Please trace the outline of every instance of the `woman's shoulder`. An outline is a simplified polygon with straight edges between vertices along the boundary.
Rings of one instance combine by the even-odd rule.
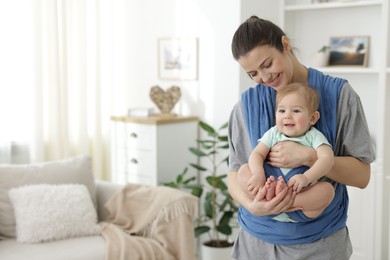
[[[343,86],[340,92],[338,103],[339,107],[344,107],[345,110],[348,111],[348,107],[356,105],[361,103],[360,97],[350,84],[349,82],[346,82]]]
[[[324,81],[325,84],[322,85],[325,89],[330,90],[332,90],[335,84],[339,85],[340,89],[339,91],[341,99],[338,99],[340,103],[342,99],[345,100],[345,98],[354,98],[359,97],[358,95],[352,87],[350,83],[349,83],[347,79],[342,78],[331,75],[326,74],[315,69],[311,68],[310,67],[311,74],[316,73],[318,77],[322,77]]]
[[[242,114],[243,109],[242,106],[242,101],[240,100],[236,102],[233,107],[231,111],[231,117],[234,113],[234,115],[238,113],[238,114]]]

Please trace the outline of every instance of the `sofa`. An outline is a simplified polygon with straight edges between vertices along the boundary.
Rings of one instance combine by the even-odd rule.
[[[122,186],[105,181],[95,180],[92,173],[91,159],[85,155],[61,160],[27,165],[0,165],[0,260],[62,260],[108,260],[131,259],[196,259],[196,244],[193,234],[193,219],[197,211],[197,198],[182,191],[166,187],[152,187],[133,184]]]

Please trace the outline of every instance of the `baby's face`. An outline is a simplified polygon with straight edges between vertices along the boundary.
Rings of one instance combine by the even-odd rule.
[[[304,135],[309,128],[312,124],[312,112],[310,112],[308,108],[304,98],[298,94],[292,93],[287,95],[280,100],[276,110],[276,125],[279,131],[280,131],[287,136],[292,137],[298,137]]]

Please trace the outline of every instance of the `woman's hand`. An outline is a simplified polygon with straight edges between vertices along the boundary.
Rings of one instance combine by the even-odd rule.
[[[316,151],[313,148],[307,147],[292,141],[283,141],[285,142],[280,142],[274,146],[271,150],[269,154],[269,164],[274,167],[283,168],[294,168],[299,166],[304,165],[311,167],[317,159]]]
[[[303,209],[297,207],[293,207],[293,203],[297,192],[293,192],[292,188],[285,187],[279,194],[269,201],[266,200],[265,197],[268,189],[264,188],[260,189],[258,193],[254,199],[249,203],[247,209],[253,214],[257,216],[263,216],[277,214],[284,212],[290,212]]]

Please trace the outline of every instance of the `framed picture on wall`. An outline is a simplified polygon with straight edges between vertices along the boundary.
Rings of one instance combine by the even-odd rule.
[[[159,38],[158,41],[158,75],[160,79],[175,80],[197,80],[198,76],[198,38]]]
[[[346,36],[342,37],[331,37],[330,42],[330,47],[329,66],[367,66],[368,57],[369,41],[369,36]]]

